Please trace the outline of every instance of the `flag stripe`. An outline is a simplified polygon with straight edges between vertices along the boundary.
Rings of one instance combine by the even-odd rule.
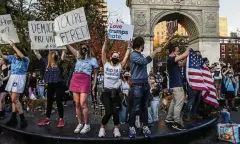
[[[198,55],[191,49],[189,55],[187,59],[186,73],[186,77],[188,82],[192,89],[202,91],[202,97],[204,102],[217,107],[219,104],[216,97],[216,89],[214,85],[214,83],[211,72],[210,71],[207,66],[203,63],[202,58],[202,57]]]
[[[175,21],[171,21],[167,23],[167,27],[168,31],[171,36],[178,30],[178,23],[176,19]]]

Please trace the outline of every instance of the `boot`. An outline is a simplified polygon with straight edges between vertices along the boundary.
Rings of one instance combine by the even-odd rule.
[[[27,121],[24,116],[24,114],[20,114],[20,128],[23,129],[27,127],[28,125]]]
[[[12,127],[16,127],[18,122],[17,121],[16,112],[13,112],[11,118],[10,119],[6,124],[6,126]]]
[[[20,128],[23,129],[27,127],[28,125],[28,123],[26,119],[22,120],[20,122]]]
[[[5,117],[5,111],[0,111],[0,120],[3,120]]]

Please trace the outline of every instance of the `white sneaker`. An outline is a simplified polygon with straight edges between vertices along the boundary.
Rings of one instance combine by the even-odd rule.
[[[74,133],[80,133],[80,132],[83,127],[83,125],[82,124],[78,124],[75,130],[74,129]]]
[[[89,124],[85,124],[83,128],[80,132],[80,134],[85,134],[91,130],[91,128]]]
[[[98,137],[105,137],[106,135],[105,128],[100,128],[99,132]]]
[[[120,134],[119,128],[115,128],[113,132],[115,138],[116,137],[121,137],[121,132]]]

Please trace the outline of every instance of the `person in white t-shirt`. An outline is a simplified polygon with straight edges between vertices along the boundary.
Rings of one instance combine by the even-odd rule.
[[[110,61],[107,61],[106,55],[108,39],[105,39],[105,41],[102,50],[102,62],[104,66],[104,89],[101,98],[101,100],[104,106],[105,110],[105,114],[102,119],[102,123],[99,132],[98,136],[101,137],[105,137],[106,133],[105,130],[105,126],[113,115],[114,126],[115,126],[113,133],[115,138],[116,137],[120,137],[122,135],[121,134],[118,127],[119,127],[120,122],[119,121],[119,113],[121,106],[121,99],[119,94],[121,90],[120,89],[120,84],[121,86],[120,79],[120,75],[122,68],[126,65],[130,52],[131,48],[129,46],[131,45],[128,45],[128,49],[122,61],[120,61],[120,53],[115,51],[112,52],[111,56]]]

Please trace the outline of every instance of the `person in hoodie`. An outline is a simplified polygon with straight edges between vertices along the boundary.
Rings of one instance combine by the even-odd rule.
[[[150,94],[150,87],[148,81],[147,65],[152,61],[152,59],[158,51],[156,50],[149,56],[145,57],[142,53],[144,49],[145,40],[141,37],[136,37],[133,42],[133,51],[130,55],[131,75],[131,79],[132,83],[131,88],[131,105],[132,103],[130,114],[129,133],[129,137],[133,139],[136,135],[135,124],[136,119],[136,115],[140,115],[140,118],[143,123],[143,134],[146,136],[144,137],[148,137],[152,134],[148,126],[148,102]]]

